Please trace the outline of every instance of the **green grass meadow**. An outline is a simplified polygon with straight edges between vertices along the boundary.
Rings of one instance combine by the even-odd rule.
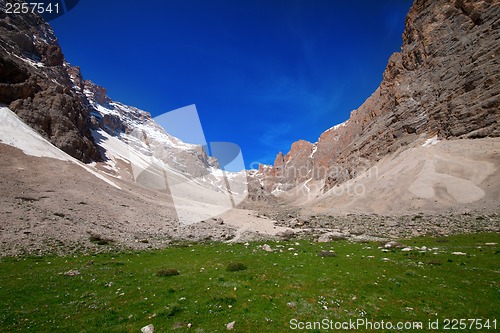
[[[408,246],[428,247],[427,251],[392,249],[383,251],[378,243],[354,243],[346,241],[315,243],[305,240],[295,241],[267,242],[274,251],[267,252],[259,248],[264,243],[236,244],[217,243],[195,244],[179,244],[166,249],[136,252],[113,252],[94,255],[0,258],[0,332],[140,332],[141,327],[153,323],[156,332],[227,332],[226,324],[235,321],[233,332],[294,332],[289,321],[304,322],[328,320],[341,322],[363,318],[370,321],[423,322],[425,328],[429,321],[451,319],[480,319],[491,324],[500,319],[500,247],[489,243],[500,243],[500,234],[490,233],[433,238],[423,237],[399,241]],[[470,326],[461,331],[495,331],[493,326],[478,330]],[[68,276],[63,273],[76,269],[80,275]],[[309,332],[336,331],[317,327]],[[324,254],[333,250],[336,256]],[[225,268],[232,263],[231,270]]]

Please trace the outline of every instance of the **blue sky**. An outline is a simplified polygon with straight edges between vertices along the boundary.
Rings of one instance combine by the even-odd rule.
[[[256,166],[256,162],[272,164],[278,151],[286,153],[294,141],[301,139],[315,142],[323,131],[349,118],[351,110],[358,108],[379,84],[389,56],[400,49],[405,17],[412,3],[408,0],[345,1],[325,0],[243,0],[113,1],[81,0],[73,10],[50,22],[68,61],[81,67],[84,77],[108,89],[108,95],[115,100],[149,111],[153,116],[191,104],[196,104],[207,142],[222,141],[232,142],[240,145],[247,168]]]

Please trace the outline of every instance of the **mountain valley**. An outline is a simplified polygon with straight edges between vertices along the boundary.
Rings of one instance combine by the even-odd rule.
[[[500,130],[499,25],[500,7],[497,1],[436,1],[431,4],[416,0],[408,15],[401,50],[390,57],[379,88],[343,123],[326,130],[315,143],[296,141],[287,154],[278,153],[274,165],[260,165],[259,170],[224,171],[224,158],[208,155],[207,144],[188,144],[173,136],[147,112],[110,99],[105,89],[83,78],[80,69],[67,63],[51,27],[37,15],[8,15],[0,12],[0,130],[2,214],[0,252],[4,255],[105,251],[118,248],[160,248],[179,241],[205,241],[244,242],[252,240],[301,238],[371,240],[424,235],[441,235],[486,231],[500,232]]]

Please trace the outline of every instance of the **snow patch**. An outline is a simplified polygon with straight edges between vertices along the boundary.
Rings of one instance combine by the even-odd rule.
[[[306,189],[309,194],[311,190],[307,185],[307,183],[311,181],[313,178],[309,178],[303,185]]]
[[[424,144],[422,144],[422,147],[429,147],[437,144],[439,141],[437,137],[437,135],[435,135],[435,136],[426,140]]]
[[[5,144],[21,149],[25,154],[37,157],[46,157],[64,161],[68,161],[78,165],[98,178],[119,189],[121,188],[111,181],[90,168],[53,145],[21,120],[16,114],[6,107],[2,107],[0,110],[0,141]]]
[[[285,192],[278,187],[274,189],[271,193],[273,195],[277,196],[279,194]]]
[[[13,53],[11,53],[9,52],[10,55],[14,56],[23,61],[27,63],[33,67],[36,68],[41,68],[46,66],[41,62],[37,62],[33,60],[27,58],[21,57]]]
[[[317,144],[314,144],[313,147],[313,149],[309,157],[309,158],[313,158],[313,157],[317,150]]]
[[[344,127],[348,124],[349,120],[347,120],[343,122],[332,127],[325,131],[326,132],[333,130],[336,130],[342,127]]]
[[[62,151],[55,147],[48,141],[21,120],[16,114],[6,107],[2,107],[0,110],[0,140],[5,144],[21,149],[25,154],[37,157],[47,157],[65,161],[71,161],[71,157]]]

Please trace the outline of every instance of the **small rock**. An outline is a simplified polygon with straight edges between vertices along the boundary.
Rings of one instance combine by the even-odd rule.
[[[321,251],[320,251],[318,255],[321,257],[335,257],[336,255],[337,254],[333,251],[332,250],[328,251],[323,250]]]
[[[384,248],[388,249],[391,248],[399,248],[404,247],[401,244],[395,241],[391,241],[387,242],[384,246]]]
[[[317,241],[321,243],[329,242],[331,239],[330,240],[330,235],[328,234],[324,234],[320,236]]]
[[[352,229],[350,233],[354,235],[358,235],[358,236],[363,234],[365,233],[363,229],[360,227],[356,227]]]
[[[420,232],[414,229],[411,231],[411,236],[417,237],[415,236],[420,236]]]
[[[293,230],[288,229],[284,231],[277,234],[277,236],[283,239],[284,240],[289,240],[294,237],[295,234]]]
[[[450,254],[457,255],[468,255],[466,253],[460,252],[453,252]]]
[[[288,301],[287,306],[291,308],[295,308],[296,306],[296,302],[289,302]]]
[[[235,322],[236,321],[233,321],[229,323],[226,325],[227,330],[232,330],[234,328]]]
[[[318,238],[318,242],[327,242],[337,240],[343,240],[350,236],[349,234],[338,232],[330,232],[322,235]]]
[[[403,252],[408,252],[412,251],[412,248],[410,247],[406,247],[400,250]]]
[[[265,244],[261,246],[261,249],[267,252],[273,252],[273,249],[267,244]]]
[[[154,327],[152,324],[150,324],[146,326],[142,328],[141,327],[141,332],[144,333],[153,333],[155,328]]]
[[[493,242],[489,243],[485,243],[486,246],[494,246],[498,244],[496,243]]]
[[[69,270],[69,271],[62,273],[66,276],[76,276],[82,274],[77,270]]]
[[[345,229],[341,231],[340,232],[336,231],[330,233],[333,240],[341,240],[346,239],[352,236],[348,229]]]

